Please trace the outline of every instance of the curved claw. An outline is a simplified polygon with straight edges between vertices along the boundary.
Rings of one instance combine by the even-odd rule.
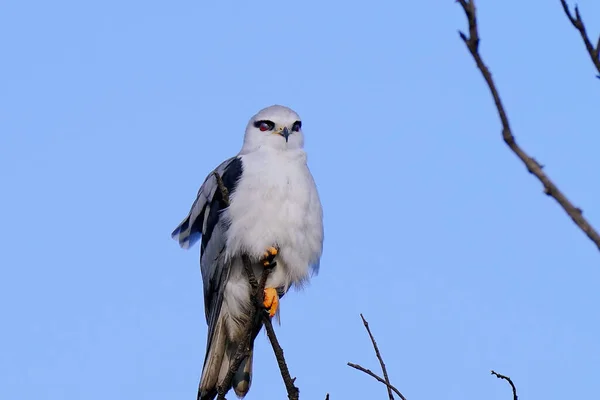
[[[276,247],[270,247],[265,250],[261,259],[261,262],[265,268],[272,268],[276,266],[276,261],[275,263],[274,259],[277,255],[279,251]]]
[[[273,317],[277,311],[279,302],[279,297],[276,288],[264,288],[264,300],[263,304],[269,313],[269,317]]]

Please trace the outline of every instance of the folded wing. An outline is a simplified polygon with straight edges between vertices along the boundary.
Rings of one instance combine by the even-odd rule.
[[[233,193],[242,174],[243,168],[241,159],[236,156],[225,161],[209,174],[200,188],[196,198],[187,216],[172,233],[173,239],[177,240],[182,248],[187,249],[191,247],[201,238],[201,257],[200,261],[203,280],[206,320],[209,326],[208,342],[207,351],[210,347],[215,326],[223,299],[223,293],[229,274],[229,264],[224,262],[222,255],[225,248],[227,231],[227,224],[221,217],[222,212],[228,205],[220,190],[215,173],[220,177],[229,194]]]

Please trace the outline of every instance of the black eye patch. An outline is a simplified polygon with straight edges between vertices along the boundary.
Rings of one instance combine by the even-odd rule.
[[[255,127],[264,132],[264,131],[273,130],[275,126],[275,125],[272,121],[266,120],[260,120],[254,122],[254,127]]]

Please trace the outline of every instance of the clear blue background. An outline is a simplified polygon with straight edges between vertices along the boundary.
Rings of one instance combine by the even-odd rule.
[[[303,116],[309,163],[317,181],[325,211],[326,239],[320,274],[305,291],[288,295],[282,302],[282,323],[277,332],[304,399],[386,398],[384,386],[344,364],[351,360],[378,371],[378,364],[358,314],[365,313],[379,342],[393,381],[409,399],[510,399],[510,387],[489,375],[490,368],[513,377],[523,399],[597,398],[600,351],[600,252],[577,228],[501,141],[499,122],[489,92],[456,30],[467,28],[461,8],[453,1],[287,2],[9,1],[0,6],[0,179],[2,194],[0,201],[0,399],[194,399],[204,354],[206,333],[197,247],[186,253],[169,236],[187,212],[204,177],[216,164],[238,152],[247,119],[262,107],[277,103],[291,106]],[[600,229],[600,169],[598,123],[600,84],[578,34],[564,16],[559,2],[510,2],[479,1],[481,51],[495,77],[519,143],[546,166],[545,170]],[[254,380],[248,399],[284,399],[284,388],[265,334],[258,336]],[[594,40],[600,30],[600,3],[582,0],[580,6]]]

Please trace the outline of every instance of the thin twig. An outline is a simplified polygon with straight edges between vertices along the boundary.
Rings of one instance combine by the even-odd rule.
[[[390,386],[390,382],[385,364],[381,355],[374,337],[371,332],[369,325],[361,312],[360,316],[372,342],[376,355],[380,363],[384,377],[387,387],[388,395],[390,400],[394,400],[393,394]]]
[[[385,385],[388,390],[390,400],[394,399],[392,391],[396,393],[402,400],[406,400],[406,399],[399,390],[392,386],[390,382],[387,374],[387,370],[384,363],[376,342],[373,336],[368,323],[362,314],[360,314],[361,318],[366,329],[368,333],[372,343],[377,357],[380,363],[385,379],[381,378],[370,370],[363,367],[357,364],[352,363],[348,362],[347,365],[351,367],[359,370],[366,373]]]
[[[599,38],[596,46],[594,47],[588,35],[577,5],[576,4],[574,8],[575,12],[575,17],[573,17],[566,0],[560,0],[561,4],[566,15],[572,24],[579,32],[582,38],[588,53],[590,56],[594,65],[600,74],[600,37]],[[596,77],[600,79],[600,75]]]
[[[474,0],[458,0],[466,15],[469,27],[469,36],[459,30],[459,34],[473,57],[487,84],[492,95],[503,127],[502,132],[503,140],[508,146],[521,160],[525,165],[528,171],[537,177],[539,181],[543,184],[545,194],[554,198],[575,223],[589,238],[600,250],[600,236],[597,232],[582,215],[582,210],[571,203],[566,197],[542,170],[543,167],[533,158],[528,155],[521,147],[517,145],[515,138],[512,133],[508,118],[491,74],[478,51],[479,41],[479,36],[477,27],[476,10]]]
[[[295,385],[295,378],[291,377],[287,364],[284,357],[283,350],[280,345],[276,336],[269,316],[265,312],[263,319],[264,325],[269,339],[276,357],[278,364],[288,395],[289,400],[299,400],[299,389]]]
[[[513,400],[518,400],[517,392],[516,387],[513,382],[509,377],[498,373],[492,370],[491,373],[491,374],[496,376],[497,378],[507,380],[510,385],[512,388],[513,396]]]
[[[388,384],[385,380],[374,373],[372,371],[361,366],[360,365],[348,362],[347,365],[351,367],[361,371],[371,376],[377,380],[385,385],[396,393],[402,400],[406,400],[406,399],[402,394],[400,391],[390,384]]]

